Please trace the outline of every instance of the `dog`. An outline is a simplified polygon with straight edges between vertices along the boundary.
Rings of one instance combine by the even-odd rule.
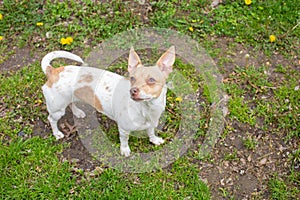
[[[53,51],[44,56],[41,63],[41,67],[47,78],[47,82],[41,87],[46,101],[47,110],[49,114],[48,119],[51,125],[53,133],[57,140],[63,138],[64,134],[58,129],[57,122],[65,113],[66,106],[70,106],[73,113],[77,118],[83,118],[87,115],[75,105],[75,102],[84,102],[94,107],[97,111],[102,113],[117,122],[119,134],[121,155],[126,157],[130,156],[130,150],[128,142],[130,131],[142,130],[146,130],[151,143],[158,145],[163,144],[164,140],[160,137],[156,136],[154,130],[158,125],[160,116],[165,109],[167,88],[166,81],[172,70],[173,65],[175,61],[175,47],[171,46],[158,60],[154,66],[145,67],[142,63],[138,55],[133,48],[130,49],[128,61],[128,66],[129,78],[104,70],[92,67],[71,65],[55,68],[50,65],[51,61],[57,58],[66,58],[83,64],[84,62],[80,57],[72,53],[65,51]]]

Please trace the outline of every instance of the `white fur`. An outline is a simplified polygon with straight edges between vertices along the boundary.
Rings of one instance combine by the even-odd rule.
[[[54,51],[47,54],[47,55],[43,57],[41,64],[43,72],[46,73],[46,68],[51,65],[50,64],[51,61],[57,58],[65,58],[76,61],[83,64],[84,62],[80,57],[72,53],[65,51]]]
[[[53,135],[58,139],[64,137],[63,133],[59,131],[57,124],[58,120],[64,115],[66,107],[70,105],[73,113],[77,118],[85,118],[85,113],[72,103],[81,99],[74,95],[76,90],[85,87],[92,88],[94,96],[100,100],[102,107],[99,111],[117,122],[119,131],[121,155],[130,156],[130,149],[128,145],[129,131],[142,130],[146,129],[150,140],[153,144],[158,145],[165,143],[163,139],[155,135],[154,129],[158,124],[160,116],[165,109],[166,101],[166,95],[167,89],[164,84],[160,94],[157,98],[151,98],[144,101],[134,101],[130,95],[131,84],[129,80],[117,74],[96,68],[73,66],[65,66],[63,71],[59,73],[59,80],[49,87],[46,83],[42,88],[46,101],[47,108],[49,113],[48,119],[51,125],[53,131]],[[46,55],[43,59],[41,64],[44,72],[45,72],[51,61],[56,58],[66,58],[83,63],[81,58],[71,53],[63,51],[55,51]],[[138,56],[133,49],[130,51],[129,70],[135,70],[135,66],[131,66],[130,60],[136,60],[140,63]],[[171,59],[175,60],[175,50],[172,46],[169,50],[171,53]],[[90,81],[80,81],[80,79],[89,75]],[[141,91],[141,97],[150,96]],[[169,72],[160,72],[169,74],[172,66],[169,66]],[[165,59],[170,59],[168,55]],[[169,64],[173,65],[174,61]]]

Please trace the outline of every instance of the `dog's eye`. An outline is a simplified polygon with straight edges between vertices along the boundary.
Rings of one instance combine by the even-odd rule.
[[[148,84],[153,84],[157,81],[155,79],[151,77],[151,78],[148,79]]]
[[[134,77],[130,77],[130,79],[131,83],[135,82],[135,78]]]

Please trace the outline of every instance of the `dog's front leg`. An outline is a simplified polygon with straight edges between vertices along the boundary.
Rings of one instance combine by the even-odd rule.
[[[124,155],[126,157],[130,156],[130,152],[131,152],[128,144],[129,136],[129,132],[124,130],[119,127],[119,133],[120,143],[120,147],[121,155]]]
[[[160,137],[156,136],[155,133],[153,126],[152,128],[148,128],[147,131],[148,137],[149,135],[150,142],[156,145],[159,145],[164,143],[164,140]]]

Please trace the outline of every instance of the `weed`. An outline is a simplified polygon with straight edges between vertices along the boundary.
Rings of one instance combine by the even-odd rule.
[[[253,110],[252,110],[248,107],[247,103],[245,103],[243,98],[241,97],[234,97],[230,99],[228,103],[230,112],[230,116],[237,119],[239,121],[245,123],[250,123],[248,124],[253,125],[256,123],[256,119]]]
[[[224,156],[224,160],[231,161],[238,160],[237,151],[236,150],[232,153],[226,153]]]
[[[250,136],[247,137],[247,138],[243,140],[243,143],[246,148],[250,150],[254,150],[257,144],[257,141]]]
[[[230,199],[234,199],[234,198],[230,192],[224,188],[219,188],[220,191],[222,195],[222,197]]]
[[[289,159],[292,163],[294,166],[300,165],[300,148],[298,148],[298,149],[293,152],[293,153],[289,155]]]

